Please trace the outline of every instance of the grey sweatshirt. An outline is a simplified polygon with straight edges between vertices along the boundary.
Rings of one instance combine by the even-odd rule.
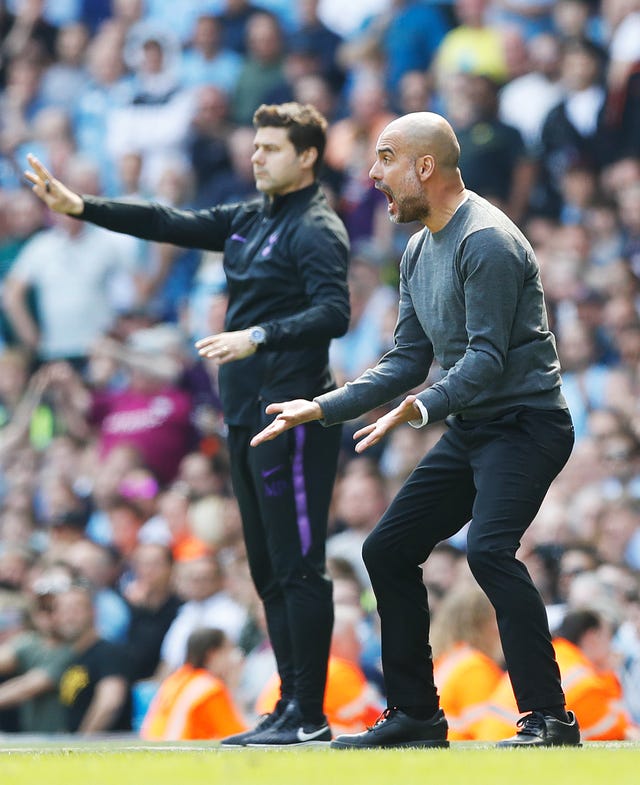
[[[523,406],[544,409],[565,408],[554,336],[549,330],[538,266],[532,248],[522,233],[502,212],[471,191],[468,197],[444,228],[434,234],[425,228],[410,238],[400,265],[400,301],[393,348],[381,358],[377,365],[343,387],[315,398],[323,410],[323,423],[328,425],[352,419],[405,393],[424,382],[435,357],[442,371],[442,378],[419,395],[432,423],[455,413],[469,419],[491,417],[510,407]]]

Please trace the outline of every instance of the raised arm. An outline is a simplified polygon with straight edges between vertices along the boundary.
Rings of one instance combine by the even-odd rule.
[[[182,210],[155,203],[137,202],[125,200],[114,200],[88,195],[81,196],[53,176],[37,158],[31,154],[27,157],[32,170],[24,171],[24,176],[33,186],[32,191],[51,209],[57,212],[70,215],[110,230],[152,241],[205,250],[222,251],[229,232],[234,210],[226,205],[202,210]]]

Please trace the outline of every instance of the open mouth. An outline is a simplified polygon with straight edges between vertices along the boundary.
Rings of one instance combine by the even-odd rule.
[[[376,185],[376,189],[383,193],[387,199],[388,203],[388,210],[391,211],[395,205],[395,201],[391,192],[384,187]]]

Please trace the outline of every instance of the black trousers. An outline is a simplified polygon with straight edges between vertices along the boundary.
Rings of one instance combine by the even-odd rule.
[[[333,622],[332,586],[325,569],[325,548],[328,512],[336,473],[341,434],[340,427],[325,428],[315,422],[294,428],[274,440],[254,448],[249,446],[249,439],[273,418],[257,413],[255,427],[229,427],[229,445],[233,488],[239,503],[251,575],[265,609],[268,632],[277,663],[283,699],[297,698],[306,720],[316,721],[323,716],[323,703]]]
[[[519,709],[523,712],[565,703],[544,605],[525,567],[515,556],[522,536],[536,514],[551,483],[569,457],[574,441],[573,427],[568,410],[511,409],[493,420],[471,421],[450,418],[448,431],[412,472],[383,517],[363,545],[363,555],[377,599],[382,631],[382,661],[389,706],[424,705],[438,707],[429,639],[429,609],[420,567],[437,543],[455,534],[471,519],[467,540],[467,557],[473,575],[495,608],[504,655]]]

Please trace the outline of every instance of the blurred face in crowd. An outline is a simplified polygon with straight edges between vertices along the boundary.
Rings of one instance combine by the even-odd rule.
[[[60,637],[67,642],[72,644],[82,638],[85,634],[93,629],[94,623],[94,613],[92,599],[89,593],[83,589],[71,589],[55,596],[54,607],[54,621]]]
[[[192,560],[179,564],[179,582],[180,590],[186,600],[198,602],[205,600],[220,589],[220,577],[218,568],[215,560],[206,558]]]
[[[267,14],[256,14],[251,17],[247,26],[247,47],[252,56],[257,60],[268,63],[276,61],[282,56],[282,39],[279,27],[274,18]]]
[[[160,545],[147,544],[138,546],[133,554],[132,565],[137,578],[150,590],[165,590],[171,582],[172,570],[172,564],[168,549]]]

